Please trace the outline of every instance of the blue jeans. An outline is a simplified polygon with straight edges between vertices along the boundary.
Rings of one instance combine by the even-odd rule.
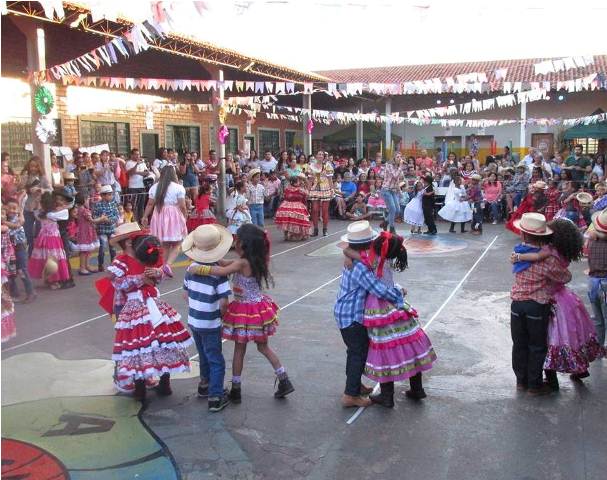
[[[394,224],[396,216],[400,209],[400,196],[398,192],[386,189],[381,189],[381,195],[385,203],[388,210],[388,216],[387,220],[389,227],[394,228]]]
[[[264,204],[249,204],[249,208],[252,219],[252,223],[260,227],[264,227]]]
[[[17,274],[15,276],[9,277],[9,286],[11,297],[19,297],[19,291],[17,287],[17,278],[20,277],[23,283],[25,291],[28,296],[33,293],[33,287],[28,271],[28,252],[26,244],[15,245],[15,253]]]
[[[501,202],[500,201],[496,201],[489,204],[490,205],[491,213],[493,220],[494,221],[498,222],[500,219],[500,206]]]
[[[520,192],[519,190],[519,192],[515,192],[513,196],[513,205],[514,207],[518,207],[520,204],[523,198],[526,193],[525,191]]]
[[[213,329],[201,329],[190,326],[191,333],[196,345],[200,361],[200,378],[202,382],[208,382],[209,387],[208,392],[209,397],[222,397],[224,388],[225,366],[225,361],[222,352],[221,327]]]
[[[605,301],[605,296],[607,288],[607,285],[603,286],[603,281],[598,289],[598,294],[594,299],[589,295],[590,299],[590,303],[594,314],[593,319],[596,331],[597,339],[598,343],[604,347],[607,329],[607,304]],[[592,283],[593,279],[591,277],[589,290],[592,290]]]
[[[483,212],[481,206],[481,202],[474,202],[472,206],[473,207],[472,228],[473,230],[482,231],[483,216]]]
[[[28,259],[31,255],[34,245],[34,241],[37,234],[36,229],[37,231],[36,224],[38,223],[34,213],[29,211],[24,210],[24,223],[23,225],[27,241],[28,247]]]
[[[109,235],[105,234],[98,234],[98,238],[100,243],[98,254],[98,266],[101,268],[104,264],[105,252],[106,246],[109,250],[110,262],[115,258],[116,252],[114,248],[109,244]]]

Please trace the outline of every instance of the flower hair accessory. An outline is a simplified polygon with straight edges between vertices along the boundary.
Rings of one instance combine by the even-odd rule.
[[[380,278],[383,276],[383,269],[388,252],[391,238],[392,240],[393,234],[387,231],[382,231],[378,239],[383,239],[383,242],[381,246],[379,263],[377,270],[377,277]],[[376,252],[372,248],[370,258],[371,264],[375,262]]]

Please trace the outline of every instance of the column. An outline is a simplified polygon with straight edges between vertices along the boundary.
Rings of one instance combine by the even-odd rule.
[[[303,107],[304,111],[302,116],[303,124],[303,147],[305,155],[307,156],[312,154],[312,136],[308,133],[307,128],[307,124],[311,117],[312,105],[311,101],[312,95],[309,93],[303,95]]]
[[[28,71],[31,73],[46,69],[45,54],[45,32],[43,28],[36,28],[27,24],[22,25],[18,25],[26,37]],[[42,115],[38,112],[35,106],[34,96],[38,87],[32,78],[30,82],[31,114],[31,138],[33,149],[33,155],[40,157],[43,164],[46,177],[50,184],[52,184],[51,177],[50,150],[49,145],[41,142],[38,138],[35,132],[35,127],[39,119]]]
[[[519,154],[522,160],[524,154],[524,150],[526,146],[526,121],[527,117],[526,108],[526,102],[524,99],[520,104],[520,133]]]
[[[393,155],[391,141],[392,140],[391,135],[391,117],[390,119],[391,111],[391,97],[387,97],[385,103],[385,114],[387,118],[385,128],[385,134],[384,151],[386,152],[385,157],[387,158]]]
[[[364,135],[363,124],[362,120],[357,120],[356,125],[356,161],[360,160],[364,155]],[[357,113],[362,114],[363,112],[363,104],[361,103]]]
[[[225,223],[226,184],[225,168],[226,146],[215,139],[218,146],[219,164],[218,190],[217,195],[216,215],[220,223]],[[215,134],[217,134],[221,126],[219,119],[218,111],[224,102],[224,73],[222,69],[218,68],[213,71],[209,70],[217,81],[217,89],[213,94],[214,113],[213,122],[215,129]]]

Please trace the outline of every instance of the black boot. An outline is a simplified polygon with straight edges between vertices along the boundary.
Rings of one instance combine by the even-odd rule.
[[[313,234],[312,232],[311,237],[317,237],[319,233],[318,228],[319,227],[314,227]]]
[[[286,374],[281,378],[277,377],[278,387],[274,394],[274,398],[283,398],[294,391],[294,388],[287,375]]]
[[[465,233],[467,232],[465,228],[465,222],[461,222],[461,233]]]
[[[389,233],[395,234],[396,232],[395,228],[394,226],[390,226],[389,231],[391,232]]]
[[[168,396],[172,394],[172,390],[170,384],[170,374],[168,373],[164,373],[166,374],[161,375],[159,384],[158,385],[155,389],[157,391],[158,395],[164,396]]]
[[[376,395],[372,395],[368,398],[374,403],[380,405],[387,408],[394,408],[394,382],[386,382],[380,384],[380,393]]]
[[[420,400],[426,397],[426,394],[423,388],[422,383],[422,376],[421,372],[414,376],[409,378],[410,384],[410,390],[407,391],[406,394],[407,397],[415,400]]]
[[[559,389],[559,384],[556,372],[555,370],[544,370],[545,375],[547,383],[553,391],[558,391]]]
[[[239,383],[232,383],[232,385],[230,391],[228,395],[231,402],[235,404],[240,404],[241,402],[241,384]]]
[[[449,233],[455,233],[455,222],[451,222],[451,227],[450,225]]]
[[[135,383],[135,388],[133,396],[134,399],[138,401],[145,402],[146,396],[146,389],[145,380],[141,379],[139,380],[135,380],[134,385]]]
[[[323,236],[327,236],[328,232],[328,230],[325,226],[323,229]]]

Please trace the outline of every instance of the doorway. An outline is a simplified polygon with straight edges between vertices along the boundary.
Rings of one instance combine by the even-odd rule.
[[[553,153],[554,139],[554,135],[551,133],[543,133],[537,134],[533,133],[531,140],[532,146],[541,152],[545,160],[549,160]]]
[[[141,133],[141,153],[142,157],[150,161],[152,161],[156,158],[159,146],[159,133]]]

